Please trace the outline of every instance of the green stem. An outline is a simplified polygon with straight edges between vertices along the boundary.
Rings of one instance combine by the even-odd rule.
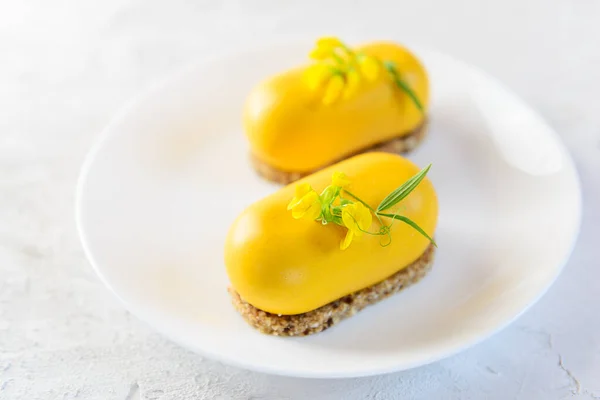
[[[400,77],[400,75],[396,67],[394,62],[386,61],[383,63],[385,67],[389,72],[397,86],[407,94],[411,99],[417,108],[422,112],[424,112],[424,108],[417,96],[414,92]]]
[[[417,224],[413,221],[407,217],[396,214],[379,213],[381,214],[379,215],[386,217],[394,219],[396,219],[405,223],[410,226],[418,232],[425,237],[436,247],[437,247],[437,245],[433,238],[432,238]]]
[[[352,216],[351,216],[355,223],[358,228],[358,230],[364,233],[374,236],[382,236],[385,234],[380,232],[376,233],[375,233],[365,230],[362,229],[358,223],[358,221]]]

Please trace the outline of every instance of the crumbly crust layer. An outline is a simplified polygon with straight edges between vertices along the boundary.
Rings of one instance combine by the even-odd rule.
[[[310,312],[294,315],[278,315],[263,311],[245,302],[233,288],[229,288],[233,305],[246,321],[250,325],[263,333],[278,336],[306,336],[320,332],[354,315],[366,307],[382,300],[421,280],[431,269],[434,259],[435,247],[431,244],[421,257],[411,264],[384,280],[378,283],[338,299]]]
[[[361,150],[344,158],[345,159],[362,153],[376,151],[403,154],[413,151],[423,140],[427,132],[427,120],[426,120],[410,133],[406,135],[389,140],[375,145],[366,149]],[[264,162],[251,153],[251,164],[258,174],[264,178],[270,181],[282,184],[288,184],[300,179],[317,171],[323,168],[307,172],[302,172],[286,171],[280,170]],[[342,160],[337,160],[329,165],[334,164]]]

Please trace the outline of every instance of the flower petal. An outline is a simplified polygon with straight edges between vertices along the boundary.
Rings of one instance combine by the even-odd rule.
[[[291,201],[288,203],[287,208],[288,211],[293,209],[296,206],[300,199],[296,197],[293,197]]]
[[[313,190],[309,183],[302,183],[304,184],[300,184],[296,185],[295,190],[295,195],[292,199],[288,204],[287,206],[287,210],[291,210],[299,204],[302,199],[302,197],[306,195],[308,193]]]
[[[308,67],[304,72],[304,78],[310,90],[313,91],[319,89],[326,81],[330,77],[332,72],[330,66],[322,64],[315,64]]]
[[[366,56],[361,59],[359,63],[361,72],[365,78],[369,81],[375,80],[379,76],[380,70],[380,66],[378,60],[372,57]]]
[[[311,189],[311,191],[302,197],[292,208],[292,216],[296,219],[305,218],[313,220],[317,218],[320,215],[321,209],[320,197],[315,191]]]
[[[353,216],[353,212],[355,207],[354,203],[347,205],[342,208],[342,221],[346,227],[350,230],[353,230],[356,223]]]
[[[358,203],[357,206],[358,206],[357,211],[357,219],[360,229],[367,231],[370,227],[372,223],[372,215],[370,210],[361,203]]]
[[[318,218],[321,214],[321,205],[317,198],[317,200],[313,203],[312,203],[306,212],[304,216],[304,218],[310,220],[314,220]]]
[[[313,190],[310,184],[308,183],[304,183],[296,185],[295,190],[295,196],[300,198],[304,196]]]
[[[354,68],[348,71],[346,78],[346,86],[344,92],[344,98],[351,98],[357,92],[360,85],[360,74]]]
[[[344,173],[340,172],[334,172],[332,178],[332,185],[341,187],[345,187],[349,185],[350,181],[348,177]]]
[[[331,77],[327,85],[322,101],[324,105],[329,105],[335,102],[339,97],[344,87],[345,82],[341,75],[335,75]]]
[[[309,57],[314,60],[318,60],[319,61],[324,60],[330,57],[332,48],[326,48],[328,47],[317,46],[309,53]]]
[[[352,231],[350,230],[348,230],[344,239],[344,240],[341,241],[340,245],[340,249],[343,250],[347,249],[351,243],[353,239],[354,235]]]
[[[342,43],[340,39],[336,37],[323,37],[318,39],[316,43],[318,47],[322,47],[331,48],[342,46]]]
[[[353,232],[356,237],[360,237],[364,231],[368,231],[372,223],[372,215],[370,210],[361,203],[357,202],[358,203],[353,203],[346,206],[342,209],[342,221],[347,228]]]

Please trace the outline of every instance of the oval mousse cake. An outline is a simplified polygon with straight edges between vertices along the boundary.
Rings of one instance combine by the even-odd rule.
[[[401,156],[387,153],[373,152],[356,156],[315,173],[252,204],[238,216],[230,228],[225,245],[225,263],[230,282],[234,306],[251,325],[265,333],[290,336],[316,333],[419,280],[431,267],[435,245],[432,238],[437,224],[438,210],[437,196],[430,180],[426,177],[429,167],[421,170],[414,164]]]
[[[418,58],[402,45],[391,42],[372,42],[356,48],[350,48],[336,38],[324,38],[319,40],[311,55],[315,63],[297,67],[268,78],[261,82],[251,91],[244,106],[243,121],[255,169],[267,179],[281,183],[288,183],[349,157],[368,150],[374,150],[404,153],[414,149],[425,135],[427,109],[429,101],[429,83],[426,70]]]

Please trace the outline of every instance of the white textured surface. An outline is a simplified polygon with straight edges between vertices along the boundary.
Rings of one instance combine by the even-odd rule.
[[[600,90],[600,3],[596,0],[459,1],[368,1],[352,7],[348,1],[219,1],[62,1],[25,1],[0,3],[0,399],[296,399],[481,399],[527,399],[600,398],[600,322],[597,310],[600,276],[596,255],[600,230],[600,117],[597,97]],[[267,37],[330,32],[343,36],[357,31],[419,41],[480,66],[500,78],[541,112],[563,137],[579,166],[584,192],[584,219],[580,240],[565,271],[543,299],[513,325],[479,346],[439,363],[406,372],[367,379],[316,381],[273,377],[230,368],[201,358],[166,341],[127,313],[100,283],[83,257],[73,224],[73,190],[79,167],[92,140],[114,112],[141,89],[197,57]]]

